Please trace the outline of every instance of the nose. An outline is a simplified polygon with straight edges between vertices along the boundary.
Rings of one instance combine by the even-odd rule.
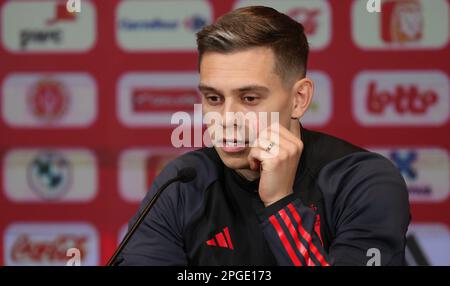
[[[239,106],[239,104],[233,99],[229,99],[225,101],[224,107],[221,114],[222,118],[223,126],[225,129],[228,128],[237,127],[237,123],[235,119],[235,114],[240,111]]]
[[[223,129],[223,133],[225,138],[233,138],[238,140],[238,141],[246,139],[245,117],[245,113],[242,106],[238,100],[234,99],[231,99],[227,101],[229,102],[225,102],[222,112]]]

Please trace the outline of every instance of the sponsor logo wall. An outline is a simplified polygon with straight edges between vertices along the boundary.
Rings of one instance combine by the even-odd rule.
[[[81,0],[82,13],[68,13],[63,0],[0,0],[0,265],[67,265],[66,250],[74,247],[80,249],[81,265],[104,265],[126,232],[126,224],[137,209],[153,180],[168,161],[192,148],[178,149],[171,146],[171,132],[178,126],[171,123],[171,115],[179,110],[194,114],[194,104],[200,100],[196,87],[198,80],[195,33],[224,13],[236,8],[255,4],[271,6],[304,24],[311,46],[308,74],[315,82],[315,94],[310,110],[301,121],[305,126],[341,137],[387,157],[401,172],[409,191],[413,223],[408,234],[407,260],[409,264],[450,265],[449,165],[450,135],[450,91],[449,0],[384,0],[381,13],[367,13],[366,1],[354,0],[236,0],[170,0]]]

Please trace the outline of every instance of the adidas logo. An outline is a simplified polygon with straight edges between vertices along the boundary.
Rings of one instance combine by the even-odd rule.
[[[229,232],[229,231],[228,227],[225,227],[222,231],[215,235],[215,237],[211,239],[206,241],[206,244],[210,246],[216,246],[226,248],[233,250],[234,249]]]

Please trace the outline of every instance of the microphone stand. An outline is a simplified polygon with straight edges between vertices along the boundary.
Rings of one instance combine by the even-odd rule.
[[[136,221],[132,226],[108,262],[106,266],[117,266],[118,264],[117,258],[123,250],[132,236],[140,225],[163,191],[171,184],[176,181],[182,180],[184,177],[179,175],[167,181],[164,185],[163,184],[144,209],[141,214]]]

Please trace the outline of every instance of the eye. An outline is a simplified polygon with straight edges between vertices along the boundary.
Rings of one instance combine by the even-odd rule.
[[[258,102],[259,98],[258,96],[252,95],[246,95],[242,97],[242,99],[245,103],[252,104],[256,104]]]
[[[221,103],[222,101],[222,97],[218,95],[205,95],[205,97],[208,103],[212,105],[216,105]]]
[[[251,102],[257,99],[256,98],[256,97],[249,96],[245,96],[244,99],[244,101]]]

